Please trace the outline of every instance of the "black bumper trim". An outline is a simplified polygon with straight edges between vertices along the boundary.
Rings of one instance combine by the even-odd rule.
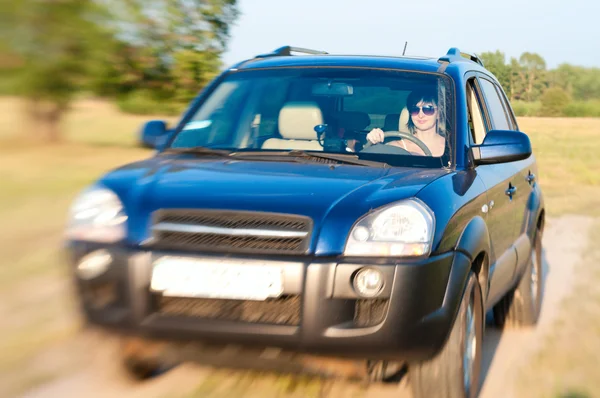
[[[383,265],[380,259],[374,263],[392,270],[393,281],[389,293],[390,300],[384,320],[376,326],[358,328],[353,323],[355,300],[349,297],[336,297],[331,285],[337,264],[329,258],[325,263],[312,259],[303,264],[301,319],[300,326],[273,325],[217,320],[203,320],[152,313],[148,298],[151,254],[130,249],[113,247],[115,263],[109,277],[127,280],[128,288],[118,306],[121,315],[117,319],[108,312],[92,311],[83,304],[83,310],[90,322],[118,333],[177,341],[199,341],[209,344],[232,344],[253,347],[276,347],[290,351],[346,357],[413,361],[432,357],[445,341],[461,298],[470,264],[468,257],[458,252],[450,252],[426,259],[404,263],[397,260],[389,260],[388,265]],[[81,256],[91,249],[71,246],[73,267]],[[85,287],[76,279],[81,292]]]

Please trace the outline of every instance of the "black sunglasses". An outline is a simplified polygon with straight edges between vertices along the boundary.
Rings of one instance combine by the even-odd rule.
[[[410,107],[409,110],[410,114],[413,116],[417,115],[422,110],[425,115],[430,116],[434,114],[436,109],[436,107],[431,105],[421,107],[415,106]]]

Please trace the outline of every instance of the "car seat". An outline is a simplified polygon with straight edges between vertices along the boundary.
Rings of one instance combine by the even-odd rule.
[[[265,141],[262,146],[263,149],[284,149],[291,150],[295,149],[304,150],[322,151],[323,147],[319,144],[316,131],[313,129],[318,125],[323,124],[323,115],[318,105],[313,102],[289,102],[281,109],[278,119],[278,126],[279,132],[282,138],[270,138]]]
[[[383,131],[399,131],[403,132],[408,133],[410,132],[408,128],[409,114],[408,110],[405,106],[400,114],[388,114],[385,118]]]

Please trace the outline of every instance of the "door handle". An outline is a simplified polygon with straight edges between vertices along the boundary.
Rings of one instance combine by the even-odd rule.
[[[517,187],[513,186],[510,186],[505,192],[507,196],[511,197],[512,198],[513,194],[514,196],[517,190]]]
[[[526,176],[527,181],[530,185],[534,182],[536,178],[535,174],[529,173],[527,177]]]

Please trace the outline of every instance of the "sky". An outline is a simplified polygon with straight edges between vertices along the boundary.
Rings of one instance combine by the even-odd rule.
[[[407,40],[406,54],[438,57],[446,53],[449,48],[458,47],[461,51],[477,53],[499,50],[505,53],[508,62],[512,56],[517,58],[524,52],[536,52],[545,59],[549,69],[566,62],[576,65],[600,68],[600,0],[444,0],[237,0],[241,14],[231,30],[231,37],[224,60],[227,65],[288,45],[323,50],[333,54],[358,54],[401,55]]]

